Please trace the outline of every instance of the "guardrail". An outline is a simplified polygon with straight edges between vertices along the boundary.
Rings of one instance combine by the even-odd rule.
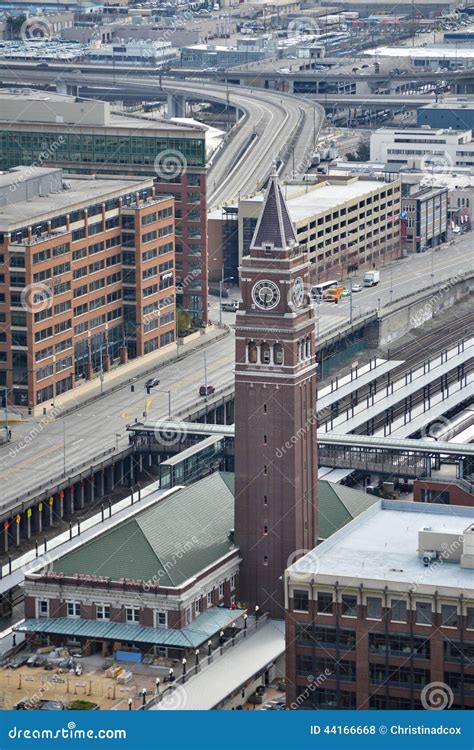
[[[161,693],[156,693],[144,705],[140,706],[138,710],[147,710],[160,703],[166,693],[174,690],[179,685],[184,685],[194,676],[202,671],[206,666],[210,666],[213,662],[215,657],[223,656],[228,651],[258,630],[268,619],[268,614],[264,613],[257,619],[254,618],[244,621],[244,627],[237,629],[225,642],[221,643],[212,651],[212,648],[206,647],[207,655],[205,652],[201,659],[200,657],[192,667],[186,669],[186,672],[175,678],[171,684],[170,682]]]

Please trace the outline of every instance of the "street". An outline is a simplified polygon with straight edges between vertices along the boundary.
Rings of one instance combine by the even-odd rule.
[[[207,383],[217,390],[233,383],[234,339],[232,334],[223,339],[189,355],[184,360],[167,364],[159,369],[160,385],[146,397],[144,384],[150,375],[137,379],[134,394],[128,385],[46,425],[40,424],[40,418],[32,419],[12,426],[12,443],[0,447],[0,469],[3,481],[2,503],[7,503],[25,492],[62,474],[64,465],[67,472],[75,466],[91,459],[101,452],[117,445],[119,449],[127,447],[128,439],[125,430],[127,424],[142,419],[145,406],[148,419],[160,419],[168,417],[168,390],[171,398],[171,413],[175,414],[199,400],[199,388],[205,381],[205,361],[207,372]],[[379,269],[381,278],[380,284],[372,288],[366,288],[353,295],[353,319],[390,302],[392,296],[394,301],[430,284],[433,266],[434,281],[438,282],[473,268],[472,237],[470,233],[453,245],[437,251],[412,256]],[[317,329],[320,335],[350,318],[350,300],[345,298],[335,305],[326,301],[317,306]],[[219,318],[219,300],[211,296],[210,317],[216,322]],[[235,322],[235,313],[222,312],[223,323],[232,326]],[[363,273],[353,277],[353,283],[361,283]],[[239,299],[239,291],[235,288],[230,295]]]

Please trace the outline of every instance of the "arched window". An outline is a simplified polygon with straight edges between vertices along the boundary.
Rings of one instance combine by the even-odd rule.
[[[264,364],[269,364],[270,362],[270,347],[267,343],[263,343],[261,346],[261,362]]]
[[[311,355],[311,341],[310,337],[307,337],[305,343],[305,354],[306,358],[309,358]]]
[[[274,347],[274,361],[276,365],[282,365],[283,363],[283,348],[281,344],[275,344]]]

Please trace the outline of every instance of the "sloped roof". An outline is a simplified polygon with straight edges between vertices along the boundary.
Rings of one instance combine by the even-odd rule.
[[[320,479],[318,484],[319,506],[319,520],[320,524],[319,535],[321,539],[326,539],[360,514],[377,502],[378,498],[355,489]]]
[[[204,479],[174,493],[143,512],[54,562],[53,569],[66,575],[83,574],[106,576],[114,580],[122,578],[132,578],[144,580],[158,580],[162,586],[177,587],[226,554],[233,546],[228,536],[234,525],[234,500],[232,492],[221,473],[214,473]]]
[[[266,244],[272,244],[275,248],[282,249],[289,247],[291,243],[297,243],[296,235],[290,217],[286,202],[282,194],[277,175],[273,173],[270,180],[251,244],[251,248],[257,248],[262,247]]]

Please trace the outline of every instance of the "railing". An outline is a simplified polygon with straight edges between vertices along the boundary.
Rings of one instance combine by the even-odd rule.
[[[212,652],[205,655],[193,666],[187,669],[186,672],[176,677],[172,683],[168,684],[162,692],[158,692],[154,695],[143,705],[137,710],[147,710],[160,703],[166,693],[175,690],[177,686],[186,684],[193,677],[201,672],[206,666],[210,666],[213,662],[215,657],[223,656],[228,651],[234,647],[248,636],[252,634],[268,620],[268,614],[264,613],[257,618],[253,618],[246,621],[246,626],[236,631],[236,633],[223,643],[218,645]]]
[[[432,475],[423,478],[425,482],[429,483],[430,482],[444,484],[448,484],[452,485],[457,486],[469,494],[474,495],[474,480],[467,479],[459,477],[445,477],[441,475],[436,476]]]

